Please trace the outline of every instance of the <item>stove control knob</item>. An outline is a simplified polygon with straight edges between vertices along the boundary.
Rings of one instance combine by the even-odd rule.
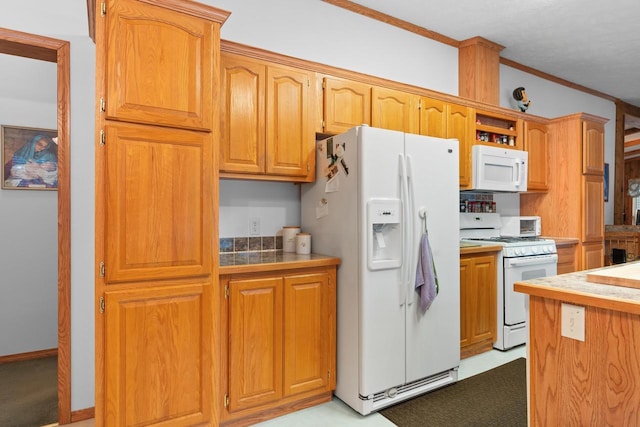
[[[537,247],[533,247],[532,250],[533,254],[537,254],[539,252],[539,248]]]

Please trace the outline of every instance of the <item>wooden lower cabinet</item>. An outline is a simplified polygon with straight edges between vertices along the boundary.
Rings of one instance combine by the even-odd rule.
[[[221,287],[223,294],[222,325],[223,329],[222,348],[222,394],[224,398],[221,420],[223,425],[248,425],[323,402],[329,401],[335,388],[335,346],[336,274],[335,267],[292,270],[288,271],[221,276]]]
[[[104,354],[98,356],[104,358],[104,390],[106,405],[101,425],[112,426],[168,425],[177,426],[204,425],[211,422],[212,414],[218,412],[212,409],[214,392],[211,378],[215,378],[214,365],[211,357],[214,338],[211,334],[214,321],[212,284],[205,281],[198,283],[174,283],[158,282],[144,287],[110,290],[104,291]]]
[[[573,272],[577,271],[577,267],[576,250],[578,242],[573,243],[569,244],[560,244],[556,241],[558,259],[557,268],[557,274],[564,274]]]
[[[460,335],[461,359],[493,349],[492,348],[497,336],[497,281],[496,252],[488,254],[472,254],[460,256],[460,322],[461,328]]]

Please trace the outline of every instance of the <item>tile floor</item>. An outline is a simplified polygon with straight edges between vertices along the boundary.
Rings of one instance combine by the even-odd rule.
[[[257,424],[261,427],[324,427],[331,425],[346,427],[391,427],[396,426],[377,412],[363,417],[336,397],[330,402]],[[462,360],[459,369],[459,381],[509,362],[520,357],[526,357],[526,346],[520,346],[505,352],[494,350]],[[94,420],[86,420],[69,425],[73,427],[94,427]]]

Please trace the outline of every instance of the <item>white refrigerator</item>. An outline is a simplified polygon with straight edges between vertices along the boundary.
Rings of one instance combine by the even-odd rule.
[[[317,167],[316,182],[301,185],[302,229],[312,234],[312,252],[341,257],[337,281],[337,397],[363,415],[457,381],[457,370],[460,361],[459,222],[459,152],[457,140],[434,138],[363,126],[359,126],[339,135],[316,142]],[[420,294],[414,289],[420,240],[426,230],[439,286],[439,292],[426,312],[420,308]]]

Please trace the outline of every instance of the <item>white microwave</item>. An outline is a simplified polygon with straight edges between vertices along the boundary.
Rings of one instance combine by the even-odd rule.
[[[504,237],[535,237],[541,235],[541,218],[538,216],[502,216],[501,219],[502,225],[500,231],[500,235]]]
[[[474,145],[472,148],[472,184],[473,190],[504,192],[523,192],[527,190],[528,159],[528,153],[525,151],[482,145]]]

